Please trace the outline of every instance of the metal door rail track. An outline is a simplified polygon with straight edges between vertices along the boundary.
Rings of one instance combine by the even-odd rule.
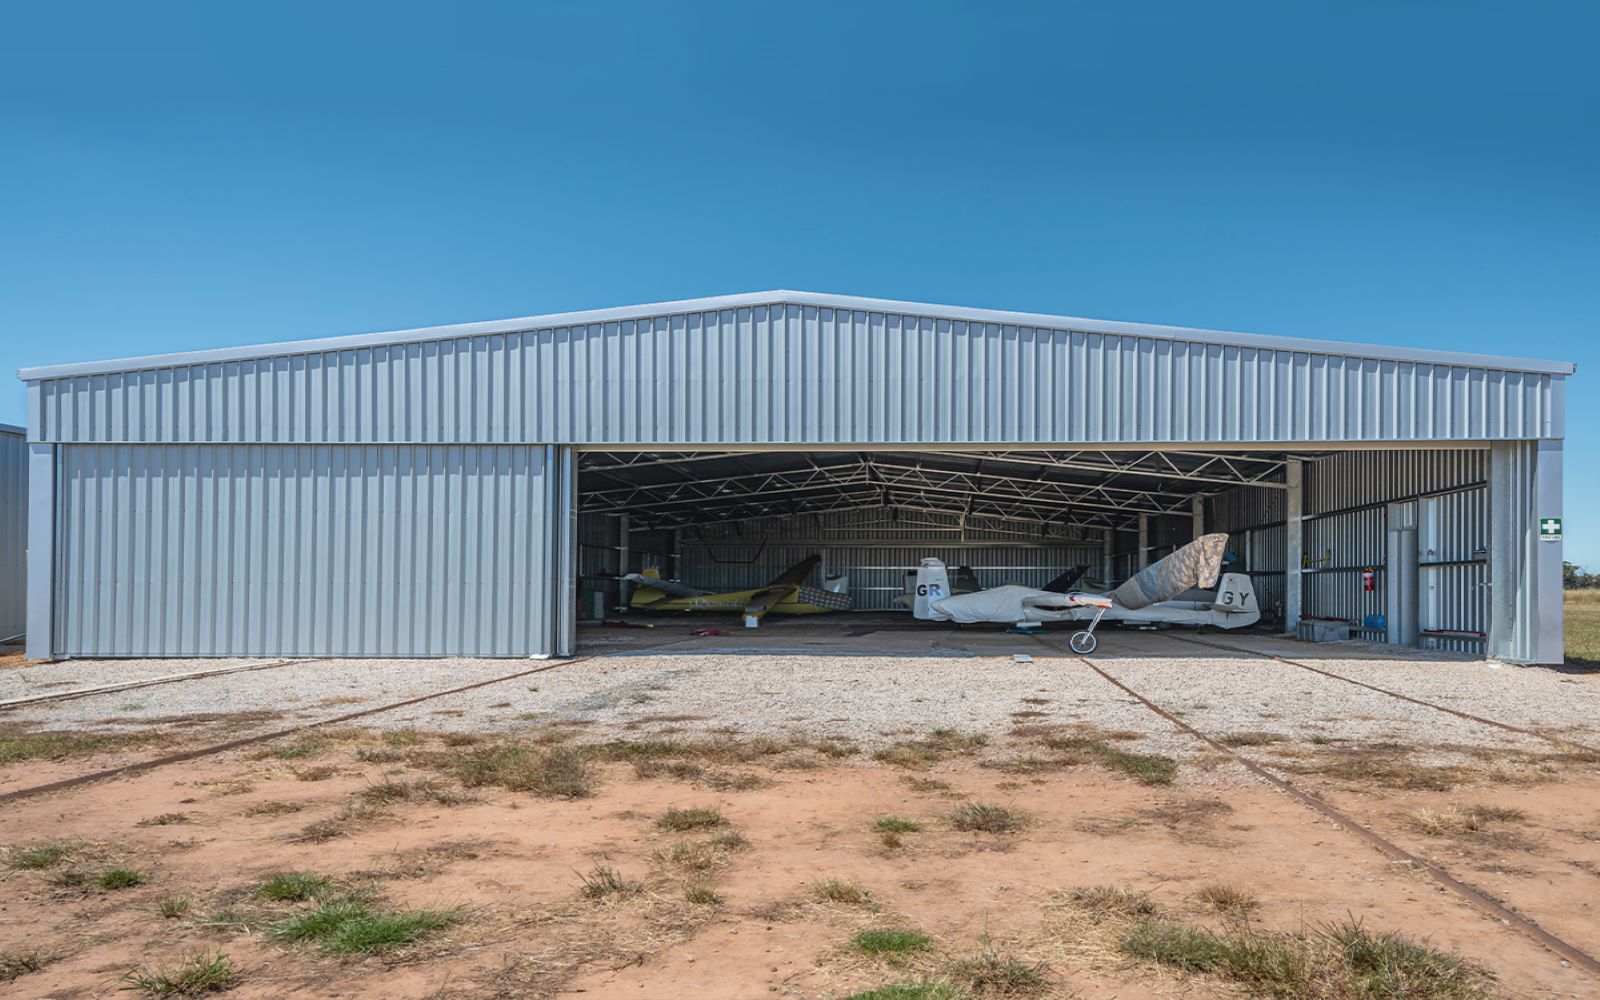
[[[1573,740],[1475,715],[1371,684],[1302,662],[1277,655],[1176,635],[1167,635],[1171,639],[1205,647],[1270,659],[1421,706],[1430,708],[1462,719],[1487,725],[1518,734],[1534,737],[1589,753],[1600,754],[1600,749]]]
[[[1178,717],[1160,707],[1087,658],[1074,656],[1078,661],[1176,727],[1214,749],[1231,757],[1253,774],[1337,824],[1352,832],[1391,860],[1413,865],[1473,906],[1506,925],[1515,928],[1574,965],[1592,974],[1600,975],[1600,961],[1545,930],[1532,920],[1508,908],[1480,890],[1457,879],[1436,864],[1412,854],[1291,782],[1196,729]]]
[[[327,726],[358,720],[435,699],[521,678],[602,657],[610,654],[598,653],[563,660],[489,679],[447,689],[376,707],[168,755],[119,767],[107,769],[43,784],[0,793],[0,803],[8,803],[51,792],[66,790],[112,778],[130,776],[170,765],[202,758]],[[645,647],[654,649],[690,640],[681,638]]]
[[[289,659],[177,674],[57,692],[26,696],[0,701],[0,711],[35,704],[68,700],[202,678],[267,669],[281,666],[322,662],[325,658]]]

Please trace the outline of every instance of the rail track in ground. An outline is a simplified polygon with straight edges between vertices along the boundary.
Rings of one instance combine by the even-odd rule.
[[[187,762],[333,725],[355,721],[447,696],[506,682],[611,655],[607,653],[596,653],[548,663],[496,677],[429,693],[378,706],[267,732],[238,738],[41,784],[0,793],[0,805],[54,792],[66,790],[114,778],[131,776],[174,764]],[[657,649],[692,640],[692,636],[641,647],[641,650]]]
[[[324,662],[329,658],[303,658],[299,659],[287,659],[155,677],[68,690],[30,695],[0,700],[0,711],[30,706],[132,690],[173,683],[288,666]]]
[[[1572,944],[1552,934],[1530,918],[1508,907],[1481,890],[1458,879],[1439,865],[1412,853],[1278,773],[1197,729],[1134,689],[1119,678],[1086,657],[1068,653],[1068,658],[1075,660],[1167,722],[1186,734],[1234,760],[1249,772],[1335,824],[1342,827],[1392,861],[1415,866],[1443,888],[1496,921],[1523,934],[1574,966],[1594,975],[1600,975],[1600,961]],[[1042,644],[1046,643],[1042,637],[1035,637]]]
[[[1465,712],[1359,680],[1319,667],[1272,653],[1262,652],[1194,638],[1169,634],[1164,637],[1194,645],[1276,661],[1406,702],[1438,711],[1459,718],[1510,732],[1535,738],[1588,753],[1600,754],[1600,748],[1563,737]]]

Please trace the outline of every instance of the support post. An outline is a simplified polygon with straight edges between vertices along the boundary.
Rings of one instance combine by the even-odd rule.
[[[1205,501],[1203,497],[1196,497],[1191,501],[1192,519],[1192,535],[1194,539],[1198,539],[1205,534]]]
[[[618,551],[618,577],[624,577],[630,572],[631,552],[631,515],[625,512],[618,515],[619,546]],[[626,611],[629,606],[631,583],[625,579],[620,579],[617,611]]]
[[[26,625],[25,656],[34,660],[48,660],[54,656],[53,634],[55,585],[56,473],[57,445],[30,443],[28,447],[28,510],[26,572]]]
[[[1303,526],[1304,509],[1303,486],[1303,461],[1289,457],[1285,462],[1286,501],[1284,621],[1286,634],[1296,634],[1302,610],[1303,555],[1304,551]]]
[[[1103,553],[1102,582],[1109,590],[1115,582],[1114,577],[1114,529],[1106,528],[1103,532]]]
[[[1536,648],[1533,662],[1546,665],[1564,664],[1564,580],[1563,565],[1564,543],[1560,534],[1546,535],[1541,526],[1553,520],[1556,525],[1563,524],[1563,440],[1540,440],[1537,444],[1534,497],[1536,550],[1534,572],[1536,603]]]
[[[577,588],[577,485],[576,454],[570,446],[557,446],[551,449],[556,458],[556,509],[552,512],[557,524],[558,556],[557,619],[555,623],[555,657],[569,657],[574,655],[576,640]]]
[[[1141,514],[1138,519],[1138,534],[1137,569],[1142,570],[1148,566],[1149,539],[1149,515]]]

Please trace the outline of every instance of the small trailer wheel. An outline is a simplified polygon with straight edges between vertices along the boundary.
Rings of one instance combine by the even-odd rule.
[[[1080,630],[1072,634],[1069,639],[1069,646],[1073,652],[1082,655],[1092,654],[1097,649],[1098,640],[1092,631]]]

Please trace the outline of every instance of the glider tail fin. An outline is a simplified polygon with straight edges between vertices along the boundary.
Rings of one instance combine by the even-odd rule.
[[[646,605],[663,599],[669,596],[664,592],[651,586],[647,582],[637,583],[630,595],[630,605]],[[646,581],[653,580],[660,580],[660,574],[658,568],[650,567],[643,570],[642,574],[638,575]]]
[[[949,586],[945,564],[937,558],[929,557],[922,560],[917,573],[913,610],[915,618],[932,621],[937,616],[931,604],[950,595]]]
[[[1260,609],[1255,594],[1251,577],[1243,573],[1226,573],[1221,576],[1215,601],[1212,606],[1214,610],[1232,614],[1247,613],[1259,613]]]

